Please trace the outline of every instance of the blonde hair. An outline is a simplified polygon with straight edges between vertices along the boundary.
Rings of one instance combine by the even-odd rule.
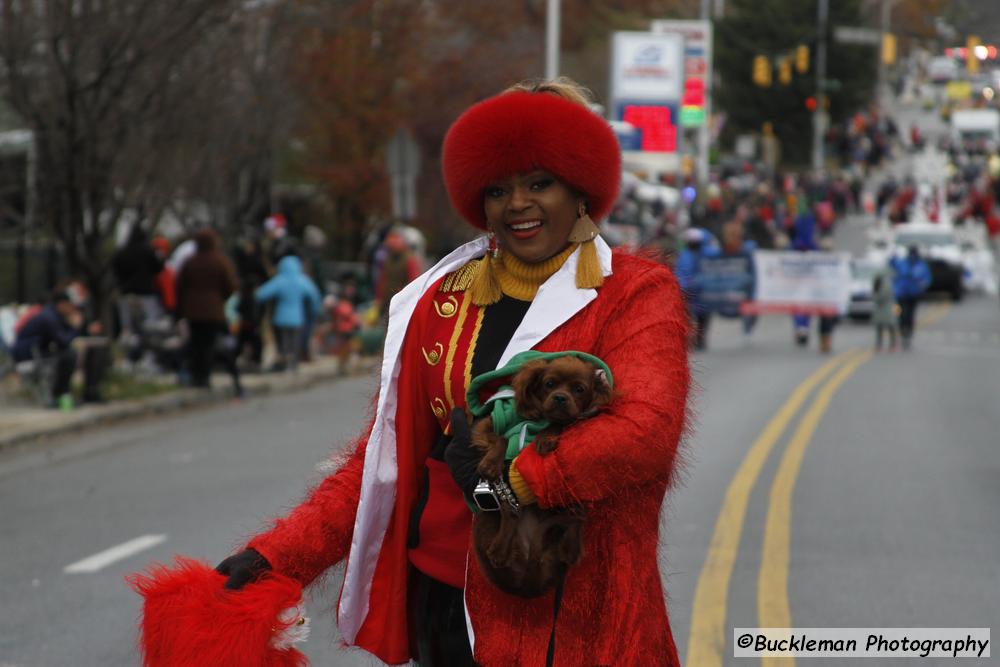
[[[554,79],[528,79],[517,83],[504,90],[502,94],[514,92],[545,93],[554,95],[589,108],[594,104],[594,97],[592,91],[570,78],[562,75]]]

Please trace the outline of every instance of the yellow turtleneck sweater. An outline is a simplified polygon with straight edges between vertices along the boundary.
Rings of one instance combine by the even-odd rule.
[[[526,301],[532,301],[539,287],[561,267],[569,256],[576,250],[579,244],[571,244],[562,252],[540,263],[527,263],[520,260],[509,253],[503,253],[493,264],[497,279],[504,294],[515,299]]]

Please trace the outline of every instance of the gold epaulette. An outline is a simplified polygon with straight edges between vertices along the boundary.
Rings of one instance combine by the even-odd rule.
[[[439,292],[459,292],[466,291],[471,285],[478,266],[482,259],[474,259],[459,269],[447,275],[441,284]]]

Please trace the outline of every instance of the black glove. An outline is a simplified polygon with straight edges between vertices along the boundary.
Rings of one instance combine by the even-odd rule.
[[[251,547],[225,559],[214,569],[218,572],[229,577],[223,587],[231,590],[239,590],[247,584],[257,580],[263,573],[272,570],[270,563],[258,552]]]
[[[477,467],[482,457],[482,452],[472,446],[470,427],[463,408],[455,408],[451,414],[451,439],[444,452],[444,457],[453,478],[464,495],[471,502],[473,492],[480,479]]]

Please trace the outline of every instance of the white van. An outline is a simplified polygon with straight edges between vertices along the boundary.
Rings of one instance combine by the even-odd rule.
[[[951,137],[956,146],[960,147],[967,152],[985,152],[990,145],[995,148],[1000,142],[1000,110],[994,109],[960,109],[952,111],[950,120],[951,126]]]
[[[935,57],[930,62],[928,66],[928,73],[931,83],[942,84],[957,78],[959,74],[959,68],[957,63],[954,59],[946,57]]]

